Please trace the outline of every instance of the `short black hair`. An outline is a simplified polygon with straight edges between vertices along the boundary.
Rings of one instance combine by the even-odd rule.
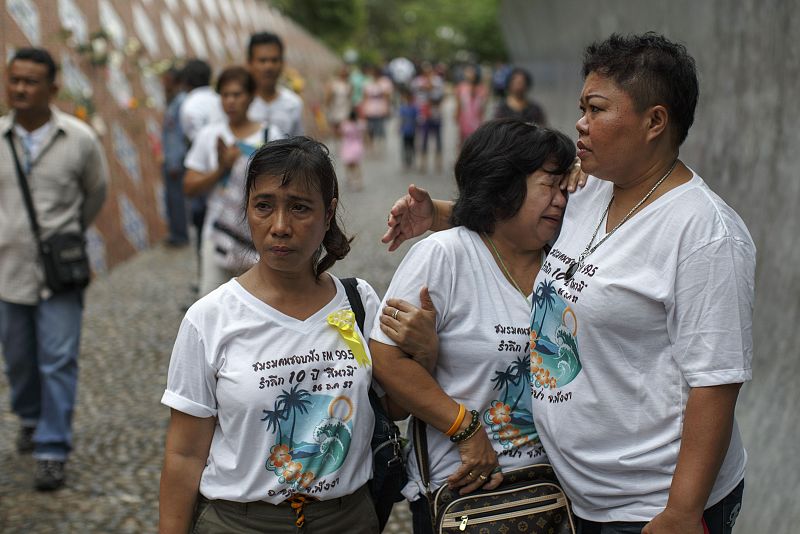
[[[249,95],[255,94],[256,88],[255,81],[248,70],[241,66],[232,66],[225,69],[218,77],[216,85],[216,92],[220,93],[223,86],[230,82],[238,82]]]
[[[282,186],[299,179],[308,189],[321,192],[326,210],[334,198],[339,199],[338,180],[326,146],[304,135],[267,142],[251,156],[247,166],[243,210],[246,215],[251,193],[258,178],[267,176],[279,178]],[[335,212],[321,244],[325,252],[324,257],[321,253],[313,259],[314,273],[317,278],[337,261],[343,259],[349,252],[352,239],[346,236]]]
[[[463,226],[476,232],[493,233],[496,222],[512,218],[520,209],[527,195],[527,177],[547,163],[552,161],[555,174],[565,174],[574,162],[575,154],[575,143],[561,132],[510,118],[489,120],[467,138],[455,166],[455,174],[459,195],[454,205],[451,217],[452,225]]]
[[[593,72],[611,79],[630,96],[639,112],[651,106],[664,105],[668,111],[670,121],[673,125],[678,147],[684,141],[692,124],[699,95],[699,87],[695,61],[683,44],[674,42],[655,32],[648,32],[640,35],[627,35],[613,34],[602,42],[593,43],[587,47],[584,54],[583,69],[584,78]]]
[[[189,59],[183,69],[184,81],[189,89],[193,89],[210,85],[212,72],[210,66],[206,61],[199,59]]]
[[[17,49],[9,64],[9,65],[15,61],[29,61],[44,65],[47,69],[47,79],[49,83],[53,83],[55,81],[57,70],[57,66],[51,55],[46,49],[30,47]]]
[[[510,88],[510,84],[514,76],[519,75],[523,76],[526,84],[526,88],[529,90],[533,88],[533,77],[527,70],[520,67],[514,67],[508,74],[505,81],[505,89],[507,93]]]
[[[176,83],[184,83],[184,73],[183,69],[176,64],[172,64],[163,72],[163,76],[168,76],[172,78]]]
[[[269,32],[259,32],[251,35],[248,46],[248,60],[251,60],[253,56],[253,50],[256,46],[273,44],[278,46],[282,57],[284,53],[284,44],[280,37],[276,34]]]

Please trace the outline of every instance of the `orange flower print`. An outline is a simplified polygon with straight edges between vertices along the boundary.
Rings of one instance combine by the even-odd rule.
[[[494,424],[505,424],[511,421],[510,410],[511,412],[510,406],[502,402],[498,401],[494,401],[489,411],[489,416]]]
[[[555,389],[557,386],[557,382],[555,377],[551,377],[550,380],[550,388]]]
[[[512,445],[516,447],[520,447],[530,442],[530,440],[529,436],[525,435],[521,435],[516,437],[511,440]]]
[[[300,477],[301,471],[303,466],[300,462],[289,461],[285,467],[283,473],[284,479],[288,482]]]
[[[282,467],[287,463],[291,461],[292,457],[289,453],[289,446],[284,444],[276,444],[271,450],[270,459],[270,463],[276,467]]]
[[[518,436],[520,432],[518,428],[514,426],[510,425],[504,425],[500,430],[498,434],[501,440],[510,440]]]
[[[303,473],[299,478],[298,483],[297,481],[298,486],[305,489],[309,487],[315,478],[315,473],[308,471]]]

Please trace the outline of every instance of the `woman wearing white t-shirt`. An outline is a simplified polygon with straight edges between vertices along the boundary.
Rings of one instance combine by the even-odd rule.
[[[249,231],[240,214],[244,188],[244,177],[249,156],[266,141],[283,138],[284,134],[276,127],[251,121],[247,117],[247,112],[255,94],[255,81],[244,67],[235,66],[225,69],[219,76],[216,88],[228,121],[208,124],[198,132],[185,159],[186,174],[184,180],[184,191],[188,196],[208,195],[206,214],[201,236],[200,296],[205,295],[223,283],[252,266],[257,259],[257,255],[250,242]]]
[[[244,183],[246,218],[259,259],[253,267],[200,299],[187,311],[174,345],[163,401],[171,410],[160,490],[160,533],[174,533],[281,532],[307,532],[311,534],[378,533],[378,519],[366,486],[372,472],[370,441],[375,420],[367,393],[371,385],[371,358],[365,339],[380,306],[373,288],[359,279],[358,290],[366,312],[364,332],[358,330],[342,282],[325,271],[348,253],[350,241],[337,223],[338,183],[325,146],[303,136],[269,143],[252,157]]]
[[[584,170],[597,178],[570,201],[561,232],[536,281],[535,301],[531,316],[531,367],[535,421],[548,455],[574,507],[582,534],[703,534],[730,534],[741,506],[747,456],[733,415],[740,386],[752,376],[752,310],[754,298],[755,247],[743,221],[695,172],[679,160],[679,148],[691,126],[699,92],[694,60],[682,46],[654,33],[624,37],[616,35],[588,47],[584,59],[584,84],[580,99],[578,154]],[[435,211],[422,193],[397,203],[386,241],[394,240],[393,246],[429,226],[433,210],[444,216],[449,208],[441,203]]]
[[[434,234],[413,247],[398,268],[383,301],[401,299],[419,305],[419,285],[427,286],[436,314],[435,334],[439,340],[437,359],[426,359],[422,353],[413,361],[392,341],[405,313],[402,308],[389,308],[391,316],[381,319],[391,337],[376,323],[371,333],[376,378],[396,403],[429,425],[427,438],[432,491],[446,482],[466,493],[481,487],[494,488],[503,480],[500,471],[547,462],[530,411],[528,320],[534,279],[544,258],[544,246],[555,236],[567,201],[559,183],[574,163],[574,144],[562,133],[509,119],[488,122],[467,139],[454,169],[459,193],[453,213],[454,221],[463,226]],[[428,505],[414,453],[409,460],[409,483],[403,492],[411,502],[415,534],[431,532]]]

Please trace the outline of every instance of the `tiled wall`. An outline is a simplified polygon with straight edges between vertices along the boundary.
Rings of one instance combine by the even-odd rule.
[[[271,31],[281,36],[286,44],[287,83],[302,90],[306,113],[306,132],[315,133],[314,109],[318,109],[322,96],[322,83],[338,65],[338,58],[310,35],[262,1],[244,0],[0,0],[0,38],[3,54],[0,64],[0,81],[5,96],[5,70],[8,59],[17,47],[32,46],[46,47],[60,64],[58,107],[83,118],[100,134],[110,166],[111,184],[106,205],[88,235],[90,255],[96,272],[102,272],[163,238],[165,231],[162,179],[159,168],[161,118],[165,103],[158,74],[172,58],[200,57],[210,62],[217,72],[226,65],[244,62],[249,35],[256,31]],[[0,108],[4,113],[7,107],[4,101]]]

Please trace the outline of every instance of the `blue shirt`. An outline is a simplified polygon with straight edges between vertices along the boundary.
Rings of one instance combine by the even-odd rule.
[[[401,134],[405,137],[410,137],[414,136],[416,130],[418,110],[414,105],[408,104],[402,104],[399,109],[399,116],[401,120]]]
[[[187,94],[182,91],[170,102],[165,112],[162,130],[162,146],[164,157],[164,167],[167,172],[183,170],[183,163],[187,150],[187,142],[182,128],[180,122],[180,112],[181,106]]]

